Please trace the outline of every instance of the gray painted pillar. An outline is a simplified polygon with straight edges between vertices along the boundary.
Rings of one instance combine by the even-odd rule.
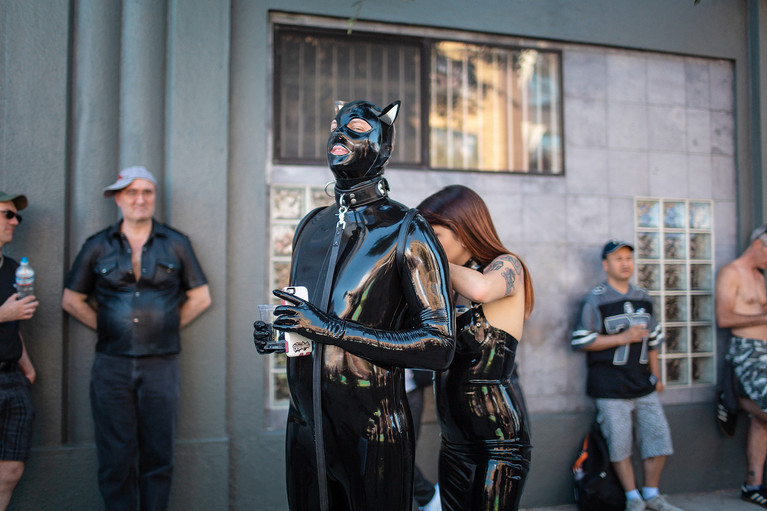
[[[761,158],[759,167],[754,169],[759,173],[759,186],[755,187],[757,195],[755,198],[759,203],[759,214],[756,219],[761,219],[762,223],[767,222],[767,179],[765,179],[765,156],[767,153],[767,97],[763,97],[767,91],[767,0],[760,0],[759,6],[758,35],[759,60],[758,63],[759,67],[758,80],[758,92],[760,99],[760,139],[757,141],[760,149]]]
[[[226,300],[228,247],[227,243],[228,163],[228,122],[230,11],[229,0],[169,0],[168,5],[168,24],[166,76],[165,170],[166,218],[171,225],[189,236],[207,277],[213,302],[211,308],[182,332],[180,417],[172,499],[173,509],[225,509],[229,500],[229,463],[230,435],[227,414],[228,355],[229,343]]]
[[[767,118],[764,111],[767,106],[767,97],[764,102],[761,97],[763,78],[767,72],[766,66],[762,65],[767,56],[762,49],[766,45],[765,40],[767,35],[759,30],[767,25],[767,0],[748,0],[748,29],[749,109],[750,119],[749,134],[751,149],[751,161],[752,181],[751,185],[752,215],[751,219],[743,218],[741,228],[741,240],[747,243],[747,237],[753,228],[763,222],[764,216],[764,199],[765,195],[763,162],[766,136],[765,125]]]
[[[231,495],[230,510],[249,511],[257,505],[259,509],[286,509],[284,450],[284,432],[266,433],[264,429],[264,412],[267,376],[265,372],[266,357],[257,355],[251,341],[256,304],[263,300],[268,289],[267,248],[269,241],[267,226],[269,213],[266,170],[270,152],[268,147],[269,103],[270,56],[266,49],[270,47],[268,11],[257,3],[249,0],[231,0],[231,9],[230,106],[229,167],[228,220],[227,224],[229,255],[226,268],[232,277],[226,287],[228,336],[231,340],[228,355],[229,380],[228,405],[228,421],[232,437],[230,455],[231,486],[237,490]]]
[[[40,303],[33,319],[21,322],[21,331],[38,377],[31,390],[34,404],[40,418],[34,424],[33,447],[58,445],[61,435],[61,374],[62,362],[60,291],[62,272],[60,262],[60,247],[64,241],[64,196],[66,161],[67,107],[67,67],[69,19],[69,8],[65,2],[56,3],[0,1],[0,115],[0,190],[26,194],[30,203],[23,212],[24,222],[16,231],[12,242],[3,248],[4,253],[16,259],[26,255],[36,272],[36,295]]]
[[[167,8],[164,0],[124,0],[122,14],[122,45],[120,85],[120,103],[119,162],[120,168],[135,165],[144,165],[154,174],[158,181],[159,192],[156,205],[156,218],[163,220],[164,200],[169,192],[163,187],[164,175],[164,148],[166,28]]]
[[[66,273],[85,239],[115,221],[117,214],[114,201],[103,197],[102,189],[114,181],[118,171],[118,157],[120,66],[120,25],[121,11],[119,3],[96,0],[81,0],[75,5],[73,36],[72,100],[71,164],[68,174],[69,196],[64,264]],[[96,333],[66,315],[65,342],[65,388],[66,398],[63,403],[66,424],[63,442],[81,444],[93,443],[93,431],[88,394],[89,375],[96,339]]]

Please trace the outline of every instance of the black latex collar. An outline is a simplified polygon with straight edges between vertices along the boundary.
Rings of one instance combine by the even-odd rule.
[[[375,202],[388,196],[388,192],[390,189],[388,182],[384,177],[380,175],[372,179],[369,179],[356,183],[352,180],[337,179],[335,187],[335,198],[339,206],[345,206],[352,209]]]

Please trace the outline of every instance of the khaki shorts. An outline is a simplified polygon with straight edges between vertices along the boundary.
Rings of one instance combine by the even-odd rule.
[[[615,399],[599,398],[595,400],[597,411],[597,421],[607,442],[611,462],[618,462],[631,456],[633,441],[635,432],[640,454],[642,459],[673,454],[673,449],[669,425],[656,391],[647,395],[632,399]]]

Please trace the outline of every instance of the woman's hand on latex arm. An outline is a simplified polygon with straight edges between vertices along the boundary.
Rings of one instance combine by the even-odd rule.
[[[481,342],[476,339],[476,327],[474,326],[475,316],[478,312],[475,307],[470,307],[469,309],[456,317],[456,352],[465,354],[468,353],[475,353],[479,352],[482,346]],[[478,316],[477,320],[481,319]]]
[[[494,259],[482,272],[466,267],[450,263],[450,277],[453,288],[461,295],[476,303],[488,303],[517,293],[524,288],[523,267],[517,258],[509,254],[504,254]]]

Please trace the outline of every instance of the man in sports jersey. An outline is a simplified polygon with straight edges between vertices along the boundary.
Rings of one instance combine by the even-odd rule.
[[[659,377],[657,348],[664,339],[662,328],[653,315],[653,305],[648,292],[630,283],[634,271],[633,246],[625,241],[611,240],[603,247],[602,264],[607,280],[594,288],[586,298],[577,327],[572,336],[571,345],[574,350],[581,350],[587,352],[587,394],[596,400],[597,419],[607,442],[611,462],[626,494],[626,511],[681,511],[670,503],[657,490],[667,456],[673,453],[669,426],[657,394],[664,389]],[[644,483],[641,494],[637,488],[631,457],[634,426],[643,463]]]
[[[742,499],[767,508],[767,489],[762,485],[764,465],[767,455],[767,294],[763,272],[767,267],[767,223],[754,230],[750,238],[750,243],[741,256],[723,267],[718,273],[715,288],[717,326],[731,329],[732,336],[727,357],[731,361],[737,382],[739,407],[749,413],[750,421],[747,436],[746,453],[748,469],[746,481],[742,488]]]

